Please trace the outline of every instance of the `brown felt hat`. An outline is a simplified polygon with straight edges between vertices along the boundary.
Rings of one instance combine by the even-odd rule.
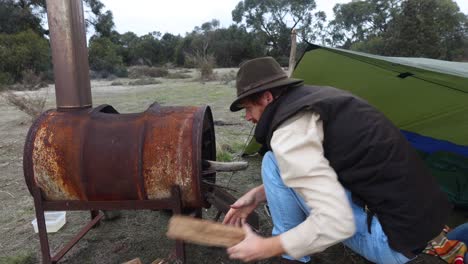
[[[237,97],[231,105],[229,109],[233,112],[241,110],[243,108],[240,104],[240,101],[245,98],[256,93],[283,86],[291,86],[303,82],[303,80],[299,79],[288,78],[287,74],[283,70],[276,60],[271,57],[263,57],[250,60],[243,63],[238,71],[236,81]]]

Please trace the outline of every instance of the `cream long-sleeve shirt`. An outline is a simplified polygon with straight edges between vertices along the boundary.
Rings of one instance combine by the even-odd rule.
[[[344,189],[338,180],[336,173],[325,158],[322,144],[324,136],[322,121],[317,113],[306,111],[297,114],[283,123],[273,134],[271,141],[271,147],[277,160],[283,181],[289,187],[294,189],[305,201],[312,211],[306,220],[294,228],[280,235],[281,243],[287,254],[296,258],[322,251],[329,247],[346,239],[353,235],[355,231],[354,217]]]

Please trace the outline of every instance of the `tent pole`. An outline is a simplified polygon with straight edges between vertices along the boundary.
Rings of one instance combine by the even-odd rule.
[[[287,71],[288,77],[291,77],[295,67],[296,62],[296,58],[297,38],[296,30],[294,29],[292,29],[291,34],[291,47],[289,60],[288,73]]]

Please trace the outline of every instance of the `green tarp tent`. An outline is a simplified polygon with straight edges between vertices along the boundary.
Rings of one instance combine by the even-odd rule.
[[[381,111],[400,128],[402,132],[413,145],[421,154],[453,202],[457,205],[468,208],[468,63],[452,62],[421,58],[386,57],[310,44],[308,48],[298,63],[292,77],[303,79],[306,84],[327,86],[331,86],[346,90],[365,99]]]

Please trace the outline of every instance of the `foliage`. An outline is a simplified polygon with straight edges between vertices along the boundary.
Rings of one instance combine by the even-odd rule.
[[[213,41],[214,34],[219,25],[219,21],[215,19],[211,20],[213,21],[203,23],[201,27],[195,27],[194,29],[179,46],[176,52],[176,54],[178,61],[183,62],[184,67],[185,66],[201,68],[203,62],[208,63],[213,55],[210,51]],[[216,62],[212,62],[213,64]],[[210,70],[206,68],[208,71]]]
[[[226,162],[230,162],[243,155],[242,151],[243,152],[245,147],[245,143],[242,143],[238,141],[234,141],[229,144],[217,144],[216,147],[216,159],[217,161]]]
[[[214,26],[207,26],[214,23],[216,26],[216,20],[209,23],[204,23],[201,28],[197,27],[189,34],[184,38],[180,40],[175,51],[175,62],[177,66],[191,67],[195,67],[191,61],[186,61],[186,54],[203,56],[212,55],[215,59],[216,65],[220,67],[237,67],[242,61],[266,55],[264,41],[255,32],[248,32],[244,26],[231,25],[229,28],[218,28]],[[201,30],[202,27],[206,30]]]
[[[10,85],[14,83],[14,79],[10,73],[6,72],[0,72],[0,90],[1,90],[5,89],[7,85]]]
[[[215,60],[214,56],[210,54],[205,56],[197,53],[198,54],[193,55],[189,54],[186,54],[186,59],[190,64],[195,66],[198,70],[200,73],[200,80],[203,81],[210,81],[215,79],[215,75],[213,69],[215,64]]]
[[[232,25],[228,28],[215,29],[212,39],[212,43],[208,51],[213,54],[216,59],[216,65],[223,67],[228,67],[239,66],[242,61],[266,55],[265,54],[265,46],[264,46],[261,38],[259,38],[257,34],[247,31],[243,26]]]
[[[439,59],[451,60],[462,57],[463,53],[464,40],[468,38],[467,16],[460,12],[457,4],[451,0],[408,0],[403,2],[401,12],[390,25],[389,30],[384,36],[385,40],[384,51],[381,53],[385,55],[397,56],[425,57]]]
[[[43,28],[41,22],[45,19],[46,9],[46,0],[0,0],[0,83],[9,84],[20,81],[23,77],[23,72],[31,71],[36,75],[43,75],[49,80],[53,80],[53,74],[51,68],[51,61],[50,50],[47,36],[50,32]],[[104,6],[99,0],[84,0],[85,5],[89,7],[92,11],[87,22],[93,22],[97,35],[109,37],[113,36],[116,32],[112,30],[114,26],[112,19],[112,12],[101,13]],[[98,55],[107,55],[100,59],[102,61],[109,61],[109,53],[102,53]],[[124,76],[125,71],[121,68],[117,70]],[[119,68],[119,64],[117,66],[113,68]],[[110,60],[112,63],[116,60]]]
[[[50,62],[50,52],[49,45],[46,39],[31,30],[27,30],[14,34],[0,34],[0,80],[4,83],[10,83],[19,81],[23,76],[23,72],[30,70],[37,74],[47,71],[51,67]]]
[[[87,27],[91,25],[94,27],[95,35],[98,37],[104,37],[113,39],[113,42],[115,42],[113,38],[117,38],[118,34],[114,29],[115,25],[113,21],[113,13],[109,10],[103,13],[104,5],[98,0],[84,0],[84,2],[91,12],[87,12],[89,17],[86,19],[86,23]]]
[[[119,77],[124,77],[128,74],[125,66],[124,66],[122,57],[118,53],[118,46],[112,42],[109,38],[105,37],[94,37],[90,39],[89,50],[89,62],[91,70],[99,72],[104,72],[115,75]]]
[[[142,64],[150,66],[160,65],[164,58],[161,44],[157,37],[161,34],[158,32],[152,32],[141,37],[140,36],[133,46],[130,54],[132,63]]]
[[[45,1],[40,1],[24,0],[20,1],[16,0],[2,0],[0,3],[0,33],[11,34],[15,34],[24,31],[31,30],[41,36],[47,32],[41,25],[41,20],[43,15],[45,11],[44,7],[45,5]]]
[[[191,45],[194,37],[193,34],[188,34],[187,36],[180,41],[176,47],[175,52],[175,61],[176,65],[184,67],[193,67],[193,65],[188,65],[189,63],[185,61],[185,54],[190,53],[191,53],[193,49],[192,49]]]
[[[468,58],[467,46],[468,32],[468,17],[459,11],[458,5],[452,0],[366,0],[362,1],[355,1],[344,4],[337,4],[334,8],[335,18],[329,25],[330,36],[326,39],[328,44],[361,51],[390,56],[424,57],[449,60],[463,60]]]
[[[245,0],[239,2],[232,12],[232,17],[235,22],[239,24],[244,22],[247,28],[252,29],[262,37],[269,48],[269,54],[276,56],[288,56],[290,48],[290,35],[292,29],[296,29],[299,37],[304,40],[313,41],[321,35],[326,17],[325,12],[316,12],[314,15],[313,11],[316,7],[315,0],[296,0],[292,1],[278,0]]]
[[[335,5],[333,9],[335,16],[334,20],[330,22],[331,34],[330,38],[325,41],[332,45],[339,45],[345,48],[349,48],[353,43],[365,41],[369,38],[386,32],[388,25],[395,17],[399,9],[401,0],[366,0],[364,1],[354,1],[347,3]]]
[[[113,15],[111,11],[106,11],[105,13],[101,14],[98,16],[94,25],[96,33],[97,36],[104,37],[109,37],[107,38],[113,37],[111,36],[117,32],[112,31],[115,25],[113,21]]]
[[[42,27],[41,22],[45,17],[46,13],[46,0],[0,0],[0,33],[12,34],[31,29],[39,35],[41,36],[48,35],[50,32]],[[109,19],[104,18],[109,17],[108,13],[102,13],[104,6],[99,0],[84,0],[85,7],[90,9],[86,20],[86,24],[105,28],[103,24],[107,23]],[[95,28],[96,33],[101,31]]]
[[[123,77],[127,75],[126,67],[135,65],[148,66],[149,72],[139,74],[134,71],[130,74],[133,78],[156,77],[180,78],[188,76],[168,74],[167,70],[156,73],[155,66],[171,65],[198,68],[203,81],[215,79],[212,67],[237,67],[245,60],[267,55],[274,56],[283,66],[288,64],[291,29],[295,28],[299,35],[298,56],[307,44],[301,40],[312,42],[322,41],[328,45],[389,56],[420,56],[440,59],[468,61],[468,16],[460,12],[456,3],[452,0],[364,0],[338,4],[334,8],[335,18],[325,27],[325,13],[315,11],[316,5],[314,0],[241,0],[232,11],[232,18],[237,23],[222,29],[218,20],[212,19],[196,27],[184,37],[167,33],[153,32],[140,36],[132,32],[121,34],[115,30],[112,11],[106,9],[100,0],[84,0],[87,25],[94,29],[94,33],[89,42],[89,61],[93,76],[103,78],[115,76]],[[45,76],[49,80],[53,79],[53,75],[48,37],[48,30],[43,28],[41,23],[45,18],[45,0],[0,0],[0,84],[21,83],[22,87],[28,86],[21,79],[29,76],[30,81],[37,77]]]
[[[183,38],[179,35],[174,35],[169,33],[165,33],[160,40],[161,47],[162,51],[163,61],[172,62],[176,61],[175,60],[176,51],[175,48],[181,40]]]
[[[128,69],[129,72],[128,77],[134,79],[146,77],[164,77],[168,75],[169,73],[167,69],[165,68],[159,67],[139,66],[133,66]]]
[[[233,161],[234,158],[232,154],[229,152],[225,150],[217,150],[216,156],[216,160],[222,162],[229,162]]]

